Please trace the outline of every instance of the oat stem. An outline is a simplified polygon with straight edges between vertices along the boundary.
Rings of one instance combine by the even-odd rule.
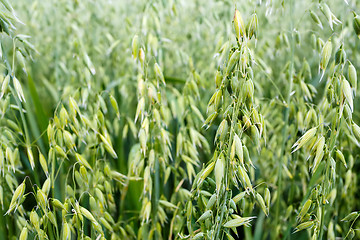
[[[325,189],[326,185],[326,182],[328,182],[328,173],[330,166],[330,159],[333,154],[335,147],[336,140],[338,137],[340,130],[340,129],[342,122],[342,118],[338,121],[335,119],[332,123],[330,141],[329,152],[328,157],[326,163],[325,180],[321,182],[322,195],[320,201],[321,206],[321,210],[320,229],[319,240],[323,240],[324,230],[325,226],[323,226],[324,224],[325,213],[326,207],[324,203],[327,194],[328,194]],[[340,122],[337,124],[335,123]]]
[[[289,108],[293,86],[294,59],[294,38],[292,34],[293,30],[293,26],[294,18],[293,20],[294,4],[294,0],[289,0],[290,13],[291,17],[290,18],[290,42],[291,52],[290,56],[289,81],[289,85],[288,92],[286,100],[286,104],[283,117],[284,119],[284,126],[282,130],[282,141],[278,164],[277,173],[277,193],[278,195],[276,203],[275,222],[276,227],[280,224],[279,222],[280,208],[282,192],[282,164],[286,161],[288,156],[285,151],[287,140],[288,129],[289,121]],[[273,239],[277,238],[277,234],[274,230]]]

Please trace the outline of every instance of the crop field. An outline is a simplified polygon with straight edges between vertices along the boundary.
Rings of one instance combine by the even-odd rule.
[[[0,239],[78,240],[83,239],[195,240],[240,239],[253,240],[360,239],[360,150],[360,92],[357,87],[360,68],[360,0],[62,0],[0,0]]]

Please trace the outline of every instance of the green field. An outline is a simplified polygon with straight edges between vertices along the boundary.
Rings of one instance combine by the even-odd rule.
[[[42,0],[0,0],[0,239],[112,239],[245,239],[249,240],[300,239],[360,239],[360,198],[359,189],[360,103],[357,85],[360,66],[360,2],[356,0],[222,0]]]

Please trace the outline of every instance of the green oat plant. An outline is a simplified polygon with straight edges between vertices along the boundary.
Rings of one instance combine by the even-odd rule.
[[[0,238],[7,239],[317,239],[359,239],[358,150],[360,135],[357,91],[357,70],[359,65],[360,7],[356,0],[312,1],[279,0],[217,1],[211,0],[180,1],[176,0],[102,1],[84,0],[38,1],[0,0],[1,53],[0,102]]]
[[[254,62],[252,51],[249,47],[251,38],[256,36],[258,29],[258,22],[257,15],[253,14],[247,26],[245,25],[240,13],[236,9],[233,22],[237,41],[234,47],[231,42],[225,43],[223,51],[229,56],[227,62],[217,70],[215,78],[216,90],[210,99],[207,109],[209,116],[204,123],[204,127],[208,128],[219,114],[223,117],[217,129],[214,140],[216,145],[213,157],[206,167],[199,172],[192,187],[192,196],[186,207],[187,229],[191,238],[197,239],[202,237],[212,239],[221,239],[225,237],[232,239],[230,229],[237,234],[236,228],[240,226],[249,226],[255,216],[248,216],[256,202],[266,215],[268,215],[270,202],[270,192],[267,187],[264,191],[265,198],[254,188],[249,175],[254,177],[254,168],[247,145],[255,146],[259,151],[261,137],[265,135],[264,120],[254,103],[254,74],[252,69]],[[193,225],[194,216],[199,227]],[[240,210],[237,208],[237,204],[241,206]],[[209,177],[212,172],[214,177]],[[238,210],[243,214],[237,214]],[[234,188],[238,190],[233,192]]]

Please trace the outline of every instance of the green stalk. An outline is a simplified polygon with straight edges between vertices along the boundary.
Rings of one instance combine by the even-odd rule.
[[[239,100],[238,98],[234,100],[235,108],[233,108],[232,117],[229,140],[228,141],[229,145],[230,146],[233,140],[234,134],[234,128],[237,121],[239,111],[240,103],[238,102]],[[224,214],[224,206],[226,205],[227,201],[228,190],[230,183],[230,179],[228,176],[228,171],[225,171],[225,180],[226,184],[225,189],[226,192],[225,193],[224,202],[221,208],[220,220],[219,221],[220,226],[218,225],[217,231],[215,237],[215,239],[218,239]],[[227,148],[226,158],[229,159],[231,148],[229,147]],[[236,95],[236,96],[240,96],[240,90],[238,90],[238,92]],[[229,165],[227,160],[227,162],[227,169]]]
[[[221,227],[224,214],[224,210],[225,208],[223,206],[226,205],[227,196],[228,192],[226,189],[225,192],[224,202],[222,206],[221,209],[220,219],[218,223],[220,225],[218,225],[216,234],[214,239],[221,239],[218,237],[220,232]],[[227,174],[225,175],[227,182],[228,184],[229,182],[227,175]]]
[[[12,236],[10,235],[6,235],[8,234],[7,231],[5,218],[4,213],[5,215],[4,211],[1,211],[0,216],[0,240],[4,240],[6,239],[5,236]]]
[[[335,148],[336,139],[337,139],[339,133],[339,129],[337,132],[336,130],[337,128],[338,130],[341,125],[342,121],[342,118],[337,126],[336,121],[337,123],[336,119],[335,119],[332,124],[331,131],[329,153],[326,165],[325,175],[325,179],[321,184],[322,193],[321,200],[321,210],[320,229],[319,240],[322,240],[324,232],[324,228],[322,227],[324,223],[325,211],[325,204],[323,204],[324,199],[326,196],[325,186],[325,182],[327,182],[328,172],[330,165],[330,158],[332,155]]]
[[[320,199],[321,209],[320,227],[320,231],[319,238],[317,239],[322,240],[323,232],[324,232],[323,227],[321,227],[324,223],[325,208],[325,204],[323,204],[325,190],[323,189],[324,185],[324,181],[325,183],[327,180],[328,171],[329,167],[329,159],[328,159],[326,164],[325,177],[326,178],[323,182],[322,180],[321,188],[323,192],[323,193]],[[330,154],[329,156],[331,156]]]
[[[277,194],[276,208],[275,221],[275,226],[279,226],[279,220],[280,206],[282,186],[282,164],[286,159],[285,149],[286,145],[288,127],[289,119],[289,107],[292,89],[293,87],[293,83],[294,61],[294,39],[292,35],[290,35],[291,41],[290,67],[289,70],[290,71],[289,78],[289,87],[286,102],[284,114],[284,125],[282,133],[282,137],[283,141],[281,147],[279,158],[277,173],[277,179],[278,183]],[[294,4],[293,0],[290,0],[290,14],[291,16],[290,29],[291,33],[293,29],[293,14]],[[277,234],[275,230],[274,232],[273,239],[275,239]]]
[[[356,220],[360,217],[359,216],[358,214],[357,216],[352,222],[349,229],[352,229],[354,224],[355,224]],[[346,239],[348,235],[350,232],[349,230],[344,239]]]
[[[54,235],[54,229],[52,228],[52,224],[48,221],[47,220],[46,227],[48,232],[49,238],[49,239],[53,240],[57,239]]]
[[[154,190],[152,193],[151,206],[152,204],[152,218],[153,228],[156,229],[156,224],[158,221],[157,213],[158,209],[158,205],[159,201],[160,191],[159,187],[160,183],[159,174],[160,176],[159,164],[159,160],[157,157],[155,160],[154,173],[153,178],[154,176]]]
[[[252,232],[252,228],[250,227],[248,227],[244,226],[245,239],[248,240],[253,240]],[[246,210],[247,213],[251,213],[251,210],[247,209],[246,208],[247,212]],[[263,212],[262,214],[264,215]],[[258,221],[260,221],[259,219]]]

